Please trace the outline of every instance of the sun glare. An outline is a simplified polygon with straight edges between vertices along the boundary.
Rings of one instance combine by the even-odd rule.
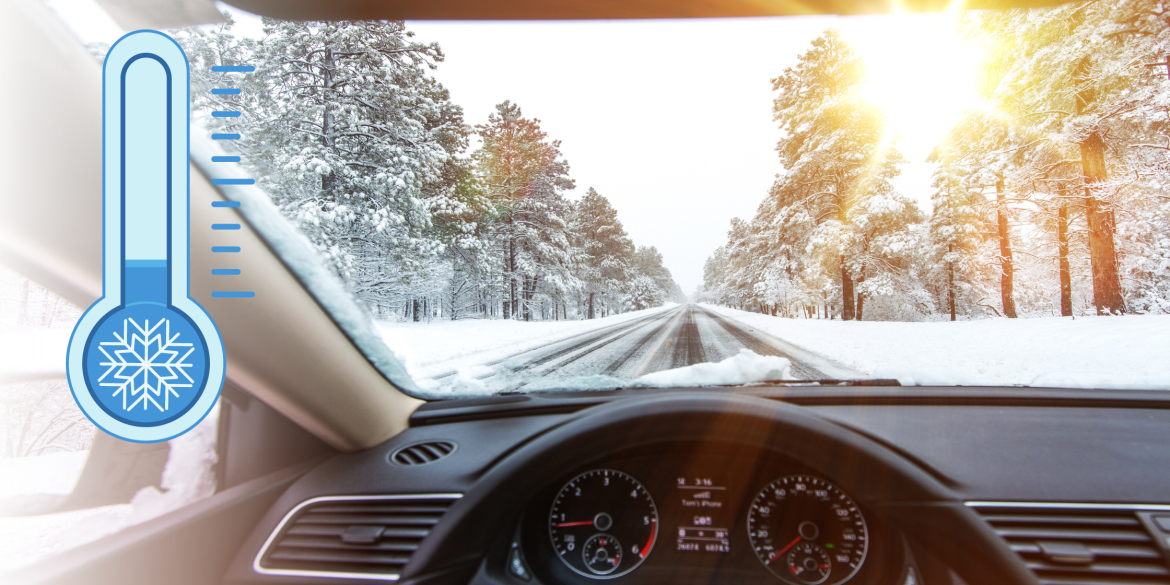
[[[924,157],[937,144],[965,110],[981,107],[982,102],[976,90],[976,77],[981,55],[979,48],[956,35],[956,12],[934,14],[900,15],[881,17],[849,27],[843,27],[843,34],[858,51],[865,64],[867,76],[862,92],[863,97],[881,108],[887,116],[888,132],[899,139],[899,148],[910,158]]]

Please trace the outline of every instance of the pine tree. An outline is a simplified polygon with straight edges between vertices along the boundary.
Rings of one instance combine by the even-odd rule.
[[[526,320],[531,318],[528,307],[540,283],[551,284],[555,294],[564,294],[572,285],[572,253],[566,232],[566,217],[570,210],[562,192],[573,188],[568,165],[561,157],[559,141],[551,141],[541,129],[539,120],[524,118],[519,106],[506,101],[498,105],[486,124],[475,127],[484,144],[473,156],[485,195],[491,203],[497,252],[502,259],[502,273],[505,298],[503,318],[518,318],[522,311]]]
[[[813,41],[812,48],[800,56],[799,63],[773,80],[773,88],[780,93],[774,102],[773,114],[785,135],[777,147],[785,172],[773,190],[791,193],[805,202],[819,226],[815,240],[822,247],[832,248],[835,253],[822,256],[830,267],[840,270],[843,319],[855,319],[854,278],[864,279],[865,264],[856,260],[859,245],[854,228],[858,211],[865,210],[864,199],[889,190],[889,180],[897,175],[901,156],[884,139],[884,122],[880,111],[857,96],[864,78],[861,59],[836,30],[830,29]]]
[[[638,246],[634,253],[631,266],[634,273],[640,275],[649,277],[663,293],[662,301],[669,300],[682,303],[686,300],[685,295],[673,278],[670,271],[664,266],[662,254],[653,246]]]
[[[632,278],[631,262],[634,255],[634,247],[617,216],[616,211],[605,197],[591,187],[575,206],[572,224],[572,230],[581,252],[579,275],[583,290],[587,297],[588,318],[593,319],[596,315],[597,296],[602,295],[617,300],[617,296],[623,294]]]

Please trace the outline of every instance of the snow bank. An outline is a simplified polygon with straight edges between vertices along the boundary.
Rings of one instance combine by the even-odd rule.
[[[66,495],[72,492],[88,458],[89,451],[59,453],[30,457],[0,459],[0,499],[21,495]]]
[[[0,517],[0,571],[15,569],[147,521],[205,498],[214,493],[218,412],[217,406],[202,422],[186,434],[170,441],[171,450],[160,481],[163,492],[152,486],[141,489],[132,497],[131,503],[36,516],[16,517]],[[4,487],[10,494],[55,493],[69,494],[76,482],[88,451],[13,460],[0,460],[0,475],[9,471],[23,471],[38,477],[23,480],[4,477]]]
[[[12,329],[0,331],[0,381],[18,381],[56,378],[61,379],[65,378],[65,360],[66,350],[72,329]]]
[[[905,385],[1015,385],[1147,389],[1170,389],[1170,316],[1142,315],[1099,317],[1012,319],[1007,318],[951,322],[854,322],[779,318],[704,304],[709,309],[875,377],[895,378]]]
[[[791,363],[788,359],[775,356],[761,356],[745,348],[736,355],[716,363],[704,363],[651,373],[636,379],[630,386],[670,387],[687,386],[737,385],[770,380],[792,380]]]

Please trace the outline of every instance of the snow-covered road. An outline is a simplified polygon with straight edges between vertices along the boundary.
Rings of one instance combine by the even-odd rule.
[[[463,395],[512,391],[529,391],[545,389],[589,389],[619,386],[651,373],[704,363],[719,362],[739,354],[743,348],[762,356],[778,356],[792,361],[792,377],[805,380],[866,377],[858,372],[794,346],[735,320],[691,303],[648,312],[637,318],[548,341],[541,346],[479,363],[466,363],[458,368],[435,373],[419,381],[424,388]]]

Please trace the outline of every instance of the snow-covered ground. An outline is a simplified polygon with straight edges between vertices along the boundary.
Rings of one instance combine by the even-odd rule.
[[[448,371],[474,367],[519,353],[541,347],[551,341],[631,321],[676,307],[673,302],[661,307],[637,311],[590,320],[546,321],[527,322],[512,320],[490,319],[448,320],[438,319],[427,322],[404,322],[378,321],[376,324],[388,346],[399,356],[414,379],[427,389],[425,379]]]
[[[80,475],[88,457],[89,451],[58,453],[29,457],[0,459],[0,499],[14,496],[40,494],[65,495],[71,493]]]
[[[218,411],[214,410],[204,421],[186,434],[170,441],[170,453],[160,480],[161,489],[151,486],[140,489],[129,503],[32,516],[0,517],[0,573],[21,567],[152,519],[210,496],[214,492]],[[83,469],[88,452],[73,452],[22,458],[0,459],[0,499],[13,496],[66,495],[72,491]]]
[[[1170,389],[1170,316],[1139,315],[1116,317],[1099,317],[1012,319],[1005,318],[954,322],[855,322],[780,318],[704,304],[709,309],[875,377],[897,378],[904,384],[933,385],[1025,385],[1055,387],[1082,387]]]

